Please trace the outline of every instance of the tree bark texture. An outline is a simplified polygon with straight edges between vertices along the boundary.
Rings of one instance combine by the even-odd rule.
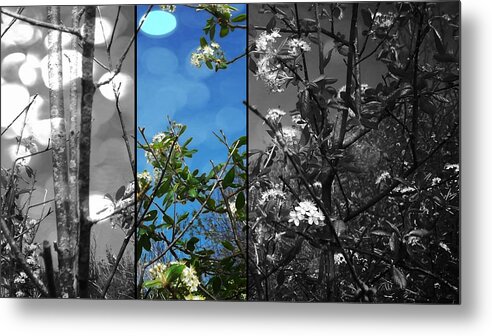
[[[69,198],[67,154],[67,142],[64,109],[61,32],[55,29],[49,32],[48,37],[48,51],[49,96],[50,108],[51,132],[53,171],[55,203],[55,211],[57,220],[58,262],[60,289],[61,298],[75,297],[73,268],[74,260],[74,251],[71,242],[70,231],[70,225],[68,215],[70,205]],[[60,25],[60,10],[59,6],[49,6],[47,16],[50,23],[54,25]]]
[[[80,297],[85,298],[89,296],[88,289],[90,254],[90,234],[92,225],[89,216],[90,166],[91,144],[91,133],[92,111],[93,97],[95,89],[93,78],[94,38],[96,6],[85,6],[85,16],[83,29],[82,56],[82,84],[81,111],[79,149],[79,207],[80,225],[79,248],[78,273],[78,279],[79,293]]]

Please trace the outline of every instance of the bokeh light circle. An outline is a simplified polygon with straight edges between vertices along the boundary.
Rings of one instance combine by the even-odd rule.
[[[142,25],[141,30],[145,33],[151,36],[157,37],[161,37],[165,36],[169,34],[175,30],[177,25],[177,21],[174,15],[168,12],[160,10],[150,11]],[[139,23],[140,24],[144,18],[142,17]]]

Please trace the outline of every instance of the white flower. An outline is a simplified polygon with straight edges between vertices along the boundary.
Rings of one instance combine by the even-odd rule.
[[[446,251],[446,252],[451,253],[451,251],[449,247],[443,242],[440,242],[439,245],[440,247]]]
[[[292,115],[291,119],[294,127],[298,127],[302,129],[303,128],[306,126],[307,122],[303,119],[302,118],[300,114],[294,114],[296,115]]]
[[[300,222],[304,220],[304,216],[302,213],[295,211],[291,211],[289,214],[290,217],[289,222],[293,222],[296,226],[299,226]]]
[[[24,297],[25,295],[25,293],[23,291],[19,290],[15,293],[16,297]]]
[[[374,15],[374,21],[373,26],[376,27],[387,28],[391,27],[395,19],[395,15],[391,12],[390,12],[384,14],[380,12],[376,12]]]
[[[261,194],[261,199],[260,197],[259,204],[261,205],[265,204],[268,201],[274,199],[281,199],[285,200],[285,193],[281,190],[277,188],[273,188],[265,191]]]
[[[167,11],[173,13],[175,11],[176,7],[176,5],[160,5],[160,7],[162,10]]]
[[[206,298],[201,295],[197,295],[189,294],[183,298],[185,298],[185,300],[190,301],[201,301],[206,300],[204,299]]]
[[[307,52],[311,50],[311,49],[310,45],[306,42],[300,39],[292,38],[294,39],[289,40],[287,44],[289,48],[288,51],[291,55],[296,56],[297,56],[302,52]]]
[[[461,171],[460,170],[459,164],[453,164],[447,163],[444,168],[446,170],[455,170],[457,172]]]
[[[290,127],[284,127],[282,130],[282,135],[285,142],[287,146],[292,146],[295,144],[298,134],[298,130]]]
[[[431,182],[432,184],[432,186],[434,186],[440,183],[441,182],[441,178],[437,177],[433,178]]]
[[[235,201],[229,201],[229,208],[232,214],[232,216],[236,216],[237,210],[235,203]]]
[[[390,174],[388,173],[390,172],[385,171],[379,175],[376,180],[375,184],[379,184],[380,183],[384,180],[391,178]]]
[[[196,292],[200,283],[200,282],[197,275],[195,270],[194,270],[193,266],[189,266],[191,267],[185,267],[181,275],[181,279],[183,282],[188,288],[190,292]]]
[[[289,214],[290,217],[289,222],[293,222],[297,227],[301,221],[306,220],[309,225],[324,225],[325,216],[317,207],[313,202],[309,201],[302,201]]]
[[[37,262],[35,256],[28,256],[26,259],[26,263],[31,266],[33,266],[37,264]]]
[[[346,261],[342,253],[337,253],[335,254],[334,255],[334,261],[336,265],[339,265],[343,263],[346,263]]]
[[[256,46],[256,51],[260,51],[267,52],[265,51],[273,52],[275,51],[274,44],[275,43],[277,38],[281,37],[281,36],[278,29],[275,29],[269,34],[265,31],[261,33],[255,42]]]
[[[200,68],[203,60],[203,56],[201,54],[193,53],[192,53],[190,61],[192,65],[197,67]]]
[[[140,183],[141,186],[148,185],[152,182],[152,178],[149,172],[145,170],[141,173],[138,173],[137,175],[137,179]]]
[[[265,118],[272,122],[278,122],[281,118],[283,116],[287,113],[282,110],[278,109],[269,109],[267,113]]]

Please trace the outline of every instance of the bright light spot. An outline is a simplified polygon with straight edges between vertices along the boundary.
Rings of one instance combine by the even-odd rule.
[[[28,128],[28,134],[32,135],[34,140],[42,147],[46,147],[48,145],[51,134],[51,126],[50,119],[40,119],[34,118],[29,121]]]
[[[30,97],[29,92],[24,86],[17,84],[6,84],[1,86],[1,126],[5,127],[12,122],[19,113],[28,105]],[[22,126],[23,118],[18,118],[12,127],[20,129]]]
[[[33,86],[36,82],[38,78],[38,74],[36,69],[30,64],[26,62],[19,69],[18,75],[22,83],[27,86]]]
[[[69,48],[71,47],[72,37],[74,37],[74,35],[67,33],[62,33],[61,36],[61,44],[63,48]],[[47,34],[44,39],[43,43],[46,49],[48,50],[49,48],[49,34]]]
[[[64,50],[62,57],[62,70],[64,75],[63,78],[63,84],[64,86],[70,83],[71,79],[70,72],[70,68],[71,62],[75,62],[76,57],[81,57],[80,52],[72,50]],[[43,81],[45,86],[49,88],[48,65],[48,55],[41,60],[41,73]],[[77,71],[76,76],[72,79],[77,79],[81,77],[81,71],[80,67],[77,67]]]
[[[132,77],[128,75],[123,73],[119,73],[112,79],[110,83],[103,85],[99,88],[102,95],[107,99],[111,101],[116,101],[115,95],[113,89],[113,84],[117,90],[118,89],[120,95],[120,99],[125,97],[133,92],[133,81]],[[113,77],[113,73],[108,72],[101,76],[101,77],[97,83],[101,83],[106,81]]]
[[[100,194],[93,194],[89,196],[89,214],[92,221],[101,219],[106,217],[110,215],[114,212],[115,205],[111,200]]]
[[[8,147],[8,155],[11,162],[13,162],[18,158],[32,154],[30,150],[25,146],[22,143],[19,147],[17,144],[14,144]],[[17,163],[23,165],[27,165],[29,164],[31,160],[31,156],[29,156],[17,161]]]
[[[38,29],[27,23],[17,21],[2,38],[2,42],[4,42],[8,45],[20,45],[23,47],[29,46],[35,43],[41,36],[40,32]],[[7,18],[8,22],[10,22],[11,18]]]
[[[143,61],[147,70],[151,73],[157,75],[164,75],[169,74],[175,72],[178,66],[178,59],[175,53],[166,48],[158,47],[153,47],[146,50],[143,56]]]
[[[98,45],[103,44],[107,41],[109,42],[114,26],[110,23],[108,19],[104,18],[102,18],[102,19],[98,17],[95,21],[95,37],[94,41],[95,45]]]
[[[26,59],[26,54],[19,52],[9,54],[3,58],[1,65],[2,71],[2,76],[7,82],[12,81],[18,81],[18,70],[20,66],[24,63]]]
[[[167,35],[175,30],[177,23],[175,16],[171,13],[159,10],[155,10],[150,12],[142,25],[141,30],[145,33],[152,36],[158,37],[162,37]],[[139,20],[139,25],[142,21],[143,17]]]

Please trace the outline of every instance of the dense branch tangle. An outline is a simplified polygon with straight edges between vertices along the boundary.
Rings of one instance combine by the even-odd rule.
[[[344,108],[333,106],[323,107],[316,95],[311,89],[314,85],[309,80],[306,64],[290,64],[286,61],[278,61],[289,75],[295,77],[295,82],[303,85],[305,89],[298,89],[299,96],[308,104],[298,104],[298,110],[311,128],[309,132],[316,141],[301,142],[300,147],[304,149],[310,145],[319,146],[318,150],[326,170],[325,178],[319,180],[323,187],[322,197],[314,193],[313,181],[309,180],[306,173],[301,167],[302,162],[282,144],[282,133],[278,124],[272,125],[254,106],[248,106],[250,111],[262,119],[271,130],[270,135],[278,145],[273,146],[284,152],[295,172],[289,176],[279,177],[293,194],[293,198],[299,200],[298,192],[293,187],[298,181],[297,188],[306,192],[326,217],[335,215],[346,223],[359,227],[373,207],[379,209],[385,206],[382,201],[399,185],[411,183],[412,179],[442,155],[441,149],[453,143],[456,138],[457,120],[450,117],[448,122],[442,122],[442,126],[435,125],[434,114],[439,113],[428,109],[422,113],[422,100],[426,100],[444,91],[454,91],[452,83],[435,84],[431,89],[422,88],[421,79],[428,72],[426,79],[431,78],[430,74],[431,70],[423,70],[423,63],[430,61],[421,55],[424,48],[429,48],[430,41],[425,37],[430,28],[425,23],[424,16],[429,15],[425,6],[414,5],[404,8],[400,5],[391,23],[385,22],[386,28],[377,37],[382,41],[367,55],[363,55],[368,43],[368,38],[379,17],[366,8],[361,10],[365,26],[369,28],[361,51],[358,50],[357,38],[359,35],[357,27],[360,22],[358,4],[351,5],[350,36],[349,41],[341,41],[334,38],[337,45],[349,47],[343,54],[346,66],[345,95],[340,95],[339,102]],[[344,156],[367,139],[377,140],[382,129],[392,135],[393,129],[402,128],[402,139],[395,136],[395,142],[400,141],[405,144],[402,161],[413,161],[409,166],[391,167],[392,180],[375,192],[366,196],[356,196],[357,190],[351,191],[344,188],[357,186],[357,177],[362,184],[363,179],[356,176],[353,183],[350,179],[354,175],[348,175],[345,169]],[[368,101],[361,99],[362,85],[360,66],[363,61],[367,60],[389,41],[398,38],[402,39],[397,42],[408,48],[409,57],[400,59],[402,64],[398,65],[403,72],[396,74],[398,69],[393,71],[391,59],[384,60],[390,71],[383,79],[382,87],[391,85],[391,91],[384,93],[387,97],[371,123],[362,122]],[[281,17],[285,27],[275,27],[275,21],[273,17],[267,27],[254,26],[258,30],[267,30],[278,29],[280,33],[290,33],[292,37],[308,36],[314,43],[316,34],[319,47],[319,73],[324,76],[322,35],[329,36],[321,26],[320,15],[320,5],[314,4],[310,15],[315,15],[310,28],[299,29],[299,10],[290,8],[291,17],[272,5],[267,5],[277,18]],[[333,237],[335,243],[322,248],[329,251],[333,247],[343,255],[350,273],[358,290],[353,300],[370,300],[374,291],[367,286],[374,284],[380,276],[369,279],[352,265],[353,249],[345,237],[339,240],[330,220],[326,228]],[[318,128],[317,122],[304,117],[303,106],[309,106],[309,100],[313,102],[311,109],[317,108],[325,117],[328,113],[328,108],[338,109],[336,121],[332,122],[333,130],[330,142],[318,141],[321,132]],[[410,272],[419,272],[437,280],[448,287],[455,296],[458,290],[453,284],[430,269],[404,264],[399,258],[385,258],[393,272],[393,277],[399,278],[398,271],[394,271],[396,265]],[[263,270],[254,263],[250,263],[263,276],[259,278],[253,273],[253,285],[258,286],[258,280],[263,281],[285,266],[284,260],[280,260],[273,266],[266,264],[270,269]],[[431,119],[434,127],[443,127],[434,143],[422,145],[423,137],[430,135],[428,130],[426,135],[422,129],[425,121]],[[394,34],[394,29],[401,29],[402,22],[409,22],[409,26],[416,36],[416,40],[405,41],[400,35]],[[320,240],[304,231],[291,229],[294,233],[314,246],[320,248]],[[370,241],[371,228],[367,226],[358,238],[357,247],[364,241]],[[329,277],[326,300],[333,300],[333,279]],[[266,223],[284,230],[288,230],[288,226],[281,223]],[[320,264],[318,279],[322,279],[331,270],[324,271]],[[449,116],[457,108],[448,102]],[[411,231],[405,222],[402,228],[403,233]],[[339,192],[332,198],[337,189],[333,185],[336,176]],[[340,37],[335,32],[333,26],[334,18],[330,18],[332,22],[331,34]],[[292,250],[283,253],[288,260]],[[435,39],[439,49],[439,36],[436,32]],[[446,72],[454,69],[452,65],[446,67]],[[414,257],[408,257],[412,263],[417,263]],[[345,206],[345,212],[340,209],[341,203]],[[376,12],[383,6],[376,4]],[[349,110],[356,115],[349,118]],[[333,262],[333,257],[328,254],[328,258]],[[406,112],[409,104],[411,113]],[[336,200],[339,195],[344,201]],[[317,90],[322,89],[317,82]],[[289,182],[288,178],[298,180]],[[285,267],[291,271],[293,266]],[[328,153],[340,153],[335,156]],[[257,257],[253,253],[250,259]],[[304,59],[305,54],[298,57]],[[249,224],[256,226],[257,222]],[[435,239],[441,238],[436,234]],[[446,101],[446,97],[439,100]],[[405,15],[399,16],[406,11]]]

